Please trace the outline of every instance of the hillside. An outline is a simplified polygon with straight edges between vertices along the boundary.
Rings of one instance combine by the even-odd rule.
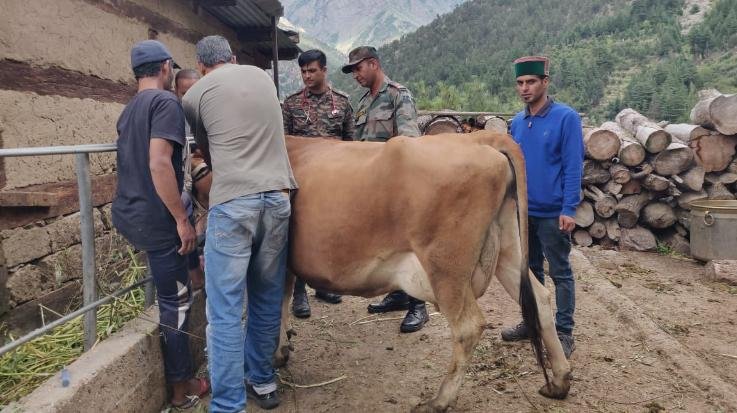
[[[317,49],[321,50],[326,54],[328,70],[332,71],[336,70],[346,62],[346,55],[337,50],[332,46],[325,43],[307,33],[305,29],[294,24],[287,19],[282,17],[279,23],[279,27],[299,32],[300,36],[299,47],[304,51],[312,49]],[[300,73],[300,69],[296,59],[292,61],[280,61],[279,83],[280,87],[280,98],[282,99],[296,91],[300,90],[303,86]]]
[[[346,54],[355,46],[366,44],[379,46],[415,30],[419,27],[430,22],[439,15],[446,13],[465,0],[379,0],[368,2],[360,2],[345,0],[282,0],[287,18],[297,26],[304,28],[306,32],[316,39]]]
[[[655,118],[674,121],[684,120],[695,99],[696,90],[705,87],[716,87],[725,92],[737,92],[737,0],[696,1],[670,0],[570,0],[563,2],[552,0],[474,0],[460,5],[452,12],[380,49],[386,71],[392,78],[409,85],[422,109],[511,110],[520,108],[513,86],[512,59],[525,54],[545,54],[551,57],[552,94],[598,120],[609,117],[623,107],[631,106]],[[343,76],[338,83],[344,87],[350,86],[351,80]]]

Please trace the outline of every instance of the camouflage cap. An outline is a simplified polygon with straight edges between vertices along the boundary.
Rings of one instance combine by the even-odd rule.
[[[342,67],[342,72],[346,74],[351,73],[354,66],[355,66],[365,59],[374,58],[378,60],[379,58],[376,48],[369,46],[361,46],[352,50],[349,54],[349,62]]]

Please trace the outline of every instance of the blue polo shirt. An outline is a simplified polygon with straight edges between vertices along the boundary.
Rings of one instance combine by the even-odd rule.
[[[531,115],[528,108],[518,113],[513,119],[510,126],[510,133],[522,149],[525,158],[527,177],[529,208],[529,216],[547,218],[557,217],[563,215],[574,217],[576,209],[581,200],[580,196],[584,153],[581,119],[577,112],[568,106],[554,101],[549,97],[547,103],[537,114]]]

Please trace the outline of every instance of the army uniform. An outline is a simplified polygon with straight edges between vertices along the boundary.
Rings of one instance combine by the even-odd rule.
[[[305,88],[286,98],[282,106],[285,134],[303,136],[337,137],[343,140],[353,140],[355,128],[353,112],[348,95],[340,91],[330,88],[324,94],[314,94]]]
[[[417,114],[413,97],[407,88],[385,76],[384,81],[376,96],[372,97],[369,90],[364,94],[359,103],[355,118],[356,129],[355,140],[384,142],[395,136],[403,136],[416,137],[421,135],[417,122]]]
[[[408,89],[385,76],[384,81],[376,96],[372,97],[369,90],[361,99],[356,114],[356,131],[355,140],[377,142],[385,142],[396,136],[417,137],[421,135],[417,121],[417,115],[413,97]],[[369,304],[368,309],[369,313],[380,313],[396,310],[409,310],[400,326],[400,331],[404,333],[418,331],[429,319],[424,302],[408,295],[403,291],[399,290],[389,293],[379,304]]]
[[[349,141],[353,139],[355,128],[352,109],[348,95],[340,91],[330,88],[323,94],[314,94],[304,87],[303,89],[287,97],[282,105],[283,121],[285,134],[309,137],[330,137]],[[293,292],[292,313],[299,318],[305,318],[311,316],[311,311],[306,292],[306,284],[304,280],[298,277],[296,280]],[[340,295],[317,289],[315,296],[324,301],[336,304],[341,301]]]

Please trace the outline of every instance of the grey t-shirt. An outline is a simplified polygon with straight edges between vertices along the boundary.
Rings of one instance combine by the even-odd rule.
[[[293,189],[297,187],[288,159],[284,137],[281,107],[271,78],[262,70],[254,66],[226,64],[209,73],[192,86],[182,99],[186,117],[197,142],[207,142],[211,154],[213,181],[209,198],[211,207],[245,195],[275,190]]]

